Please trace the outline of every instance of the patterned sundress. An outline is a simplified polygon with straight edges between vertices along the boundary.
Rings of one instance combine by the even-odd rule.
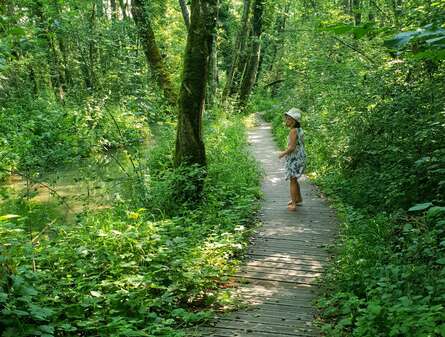
[[[306,160],[306,156],[304,148],[304,133],[302,128],[297,128],[297,145],[294,151],[287,155],[285,159],[285,176],[287,181],[292,177],[298,178],[302,176],[304,172]],[[288,137],[288,146],[290,143],[290,134]]]

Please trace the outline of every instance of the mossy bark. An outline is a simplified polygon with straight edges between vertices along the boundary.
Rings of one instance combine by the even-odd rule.
[[[176,105],[177,101],[177,97],[173,85],[167,72],[159,50],[151,24],[144,7],[144,0],[133,0],[132,5],[132,14],[135,21],[147,61],[158,84],[163,91],[167,102],[171,105]]]
[[[179,101],[179,110],[176,143],[175,162],[176,166],[186,165],[187,166],[197,165],[202,167],[206,165],[206,160],[205,149],[202,134],[202,117],[205,105],[206,88],[209,69],[209,63],[212,47],[213,36],[216,24],[218,0],[193,0],[191,6],[191,19],[184,59],[184,66]]]

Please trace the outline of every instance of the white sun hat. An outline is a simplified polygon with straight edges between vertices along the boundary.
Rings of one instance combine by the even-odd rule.
[[[295,120],[300,123],[301,121],[301,115],[302,113],[300,109],[296,108],[292,108],[284,114],[289,116]]]

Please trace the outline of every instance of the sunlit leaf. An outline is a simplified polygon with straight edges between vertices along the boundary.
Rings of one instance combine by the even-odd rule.
[[[409,208],[408,211],[411,212],[426,210],[427,209],[433,205],[431,202],[427,202],[429,203],[425,203],[417,204]]]
[[[21,216],[12,214],[8,214],[6,215],[0,216],[0,221],[4,221],[14,219],[21,218],[19,217]]]

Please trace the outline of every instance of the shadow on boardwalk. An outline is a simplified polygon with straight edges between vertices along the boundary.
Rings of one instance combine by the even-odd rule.
[[[242,302],[248,304],[248,309],[230,313],[217,318],[204,327],[200,327],[198,332],[193,334],[197,336],[231,337],[267,337],[320,336],[319,332],[313,324],[313,316],[315,312],[312,306],[312,302],[316,295],[317,287],[317,279],[322,273],[330,257],[326,247],[333,242],[336,231],[336,215],[317,194],[315,189],[306,178],[301,179],[301,189],[304,200],[303,206],[298,208],[297,212],[288,212],[286,203],[289,199],[288,182],[284,180],[283,164],[277,159],[278,149],[273,141],[270,124],[260,122],[258,126],[250,130],[249,137],[253,154],[266,171],[262,186],[264,197],[261,214],[262,226],[253,239],[254,244],[249,248],[247,260],[236,277],[240,286],[235,290]]]

